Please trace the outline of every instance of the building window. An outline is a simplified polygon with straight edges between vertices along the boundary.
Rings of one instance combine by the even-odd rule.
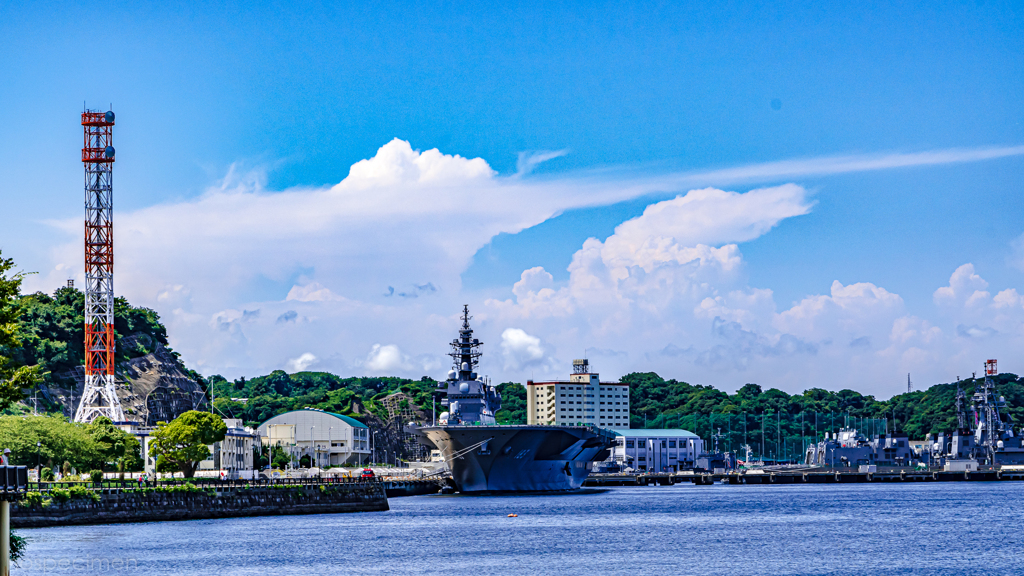
[[[628,440],[626,440],[626,447],[629,448],[633,448],[635,447],[635,443],[634,440],[630,439]]]
[[[672,448],[676,448],[676,441],[674,440],[670,440],[669,443],[669,447]]]

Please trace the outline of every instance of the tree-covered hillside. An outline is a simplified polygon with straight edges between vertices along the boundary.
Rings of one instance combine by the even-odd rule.
[[[620,380],[630,384],[631,406],[631,427],[636,428],[686,428],[707,439],[720,433],[720,448],[737,451],[744,443],[750,444],[755,454],[776,457],[795,456],[801,452],[805,443],[843,425],[857,426],[868,433],[894,429],[914,439],[923,439],[927,433],[952,432],[956,424],[955,404],[956,384],[937,384],[924,391],[896,395],[885,401],[847,389],[835,392],[816,387],[794,395],[773,388],[766,390],[755,384],[747,384],[731,395],[711,386],[693,385],[675,380],[665,380],[654,373],[630,373]],[[994,378],[998,388],[1010,406],[1009,411],[1019,425],[1024,424],[1024,380],[1013,374],[1002,374]],[[967,379],[960,384],[969,397],[981,380]]]
[[[526,424],[526,389],[522,384],[510,382],[506,382],[495,387],[502,397],[502,408],[496,414],[496,419],[499,424]]]
[[[76,288],[62,287],[50,295],[40,292],[19,297],[20,317],[16,335],[21,345],[9,351],[10,357],[17,362],[26,365],[38,365],[45,374],[44,380],[49,386],[67,385],[67,374],[84,364],[84,293]],[[167,347],[167,333],[156,312],[148,308],[132,306],[124,297],[117,297],[115,301],[116,362],[120,363],[152,352],[158,344]],[[131,335],[130,343],[125,341]]]
[[[432,407],[432,395],[438,385],[437,381],[425,376],[418,380],[389,377],[342,377],[324,372],[302,372],[291,375],[279,370],[267,375],[249,379],[240,378],[230,382],[217,374],[207,379],[213,392],[215,410],[226,417],[239,418],[251,425],[258,424],[280,413],[307,407],[325,410],[363,419],[369,413],[384,421],[388,420],[388,414],[380,400],[396,392],[404,393],[413,405],[429,417]],[[496,386],[503,399],[503,409],[497,413],[498,422],[507,424],[525,423],[525,390],[521,384],[507,382]],[[436,407],[439,414],[442,409],[439,403]]]
[[[389,377],[342,377],[323,372],[303,372],[289,375],[283,371],[277,370],[268,375],[250,379],[240,378],[230,382],[217,374],[208,379],[213,392],[215,409],[226,417],[239,418],[250,424],[258,424],[282,412],[309,407],[356,417],[365,417],[368,412],[383,420],[387,420],[387,413],[379,400],[390,394],[402,391],[414,404],[430,412],[432,391],[437,385],[436,381],[426,377],[417,380]]]

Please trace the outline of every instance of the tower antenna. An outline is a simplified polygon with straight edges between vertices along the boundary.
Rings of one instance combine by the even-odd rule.
[[[91,422],[101,415],[115,422],[124,422],[125,418],[114,384],[114,356],[115,350],[113,272],[112,193],[112,168],[115,152],[112,142],[112,129],[115,117],[112,111],[103,112],[85,109],[80,119],[84,130],[84,146],[82,150],[82,160],[85,170],[85,335],[84,339],[85,359],[85,382],[82,396],[74,417],[75,422]]]

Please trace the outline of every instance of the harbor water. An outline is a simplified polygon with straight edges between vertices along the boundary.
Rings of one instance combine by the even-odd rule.
[[[219,575],[378,574],[427,575],[562,574],[1024,574],[1024,483],[1010,482],[960,483],[740,486],[730,485],[615,488],[545,496],[423,496],[391,499],[390,512],[247,518],[35,529],[19,531],[30,540],[28,552],[13,574],[176,574],[203,573]]]

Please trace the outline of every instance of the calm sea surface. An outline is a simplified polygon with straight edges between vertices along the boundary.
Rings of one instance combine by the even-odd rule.
[[[619,488],[570,495],[485,497],[429,496],[391,499],[391,512],[305,516],[272,517],[20,530],[30,541],[29,553],[14,574],[92,573],[248,575],[337,574],[467,575],[517,574],[1024,574],[1024,482],[980,483],[890,484],[892,485],[694,486]]]

